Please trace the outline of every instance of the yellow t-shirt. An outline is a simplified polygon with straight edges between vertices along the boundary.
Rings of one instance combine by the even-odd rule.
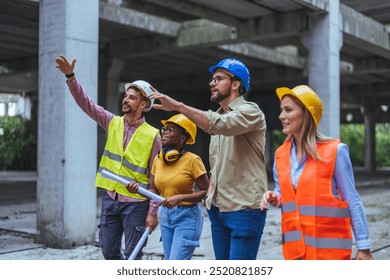
[[[179,194],[190,194],[194,193],[195,181],[197,178],[206,173],[205,167],[199,156],[187,151],[181,158],[172,165],[166,165],[163,160],[157,156],[155,157],[151,173],[154,177],[154,181],[155,185],[162,197],[167,198]],[[190,202],[184,202],[180,205],[190,205]]]

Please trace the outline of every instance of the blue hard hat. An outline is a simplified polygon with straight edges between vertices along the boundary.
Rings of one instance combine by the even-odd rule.
[[[231,73],[242,81],[244,88],[245,92],[247,92],[249,88],[250,84],[250,74],[248,69],[244,63],[239,60],[232,58],[228,58],[222,60],[215,65],[214,65],[209,68],[209,71],[212,75],[218,69],[222,69],[227,71]]]

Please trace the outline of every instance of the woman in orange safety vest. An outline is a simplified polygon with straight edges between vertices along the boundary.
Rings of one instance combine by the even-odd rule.
[[[282,124],[282,132],[288,136],[285,141],[275,152],[274,172],[275,190],[264,193],[261,205],[262,210],[270,204],[281,208],[282,222],[282,250],[285,259],[294,259],[313,260],[317,259],[334,260],[351,259],[352,249],[352,230],[355,237],[358,250],[355,259],[373,259],[370,251],[371,243],[369,236],[367,221],[362,203],[355,187],[354,178],[347,145],[342,143],[337,139],[332,139],[318,133],[317,128],[322,116],[323,107],[320,98],[311,88],[305,85],[301,85],[290,89],[285,87],[277,88],[276,93],[281,102],[281,111],[279,118]]]

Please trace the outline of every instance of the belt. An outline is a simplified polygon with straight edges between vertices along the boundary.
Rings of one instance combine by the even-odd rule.
[[[176,206],[179,208],[192,208],[197,206],[197,204],[184,205],[180,205],[180,204]]]
[[[174,207],[170,209],[179,208],[192,208],[197,206],[197,204],[191,204],[189,205],[177,205]],[[163,205],[164,207],[169,209],[169,208]]]

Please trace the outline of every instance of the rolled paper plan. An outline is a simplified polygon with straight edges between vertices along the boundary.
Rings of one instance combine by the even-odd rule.
[[[135,260],[135,259],[139,252],[142,247],[142,246],[146,240],[147,237],[150,231],[148,226],[145,231],[141,237],[141,238],[137,244],[133,251],[128,259],[129,260]]]
[[[130,183],[130,182],[108,171],[104,170],[100,173],[102,177],[116,181],[124,185],[126,185]],[[164,198],[143,188],[139,186],[138,191],[139,193],[151,199],[161,202],[165,199]]]

